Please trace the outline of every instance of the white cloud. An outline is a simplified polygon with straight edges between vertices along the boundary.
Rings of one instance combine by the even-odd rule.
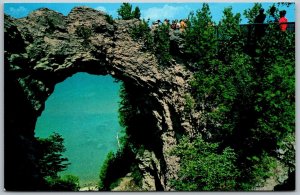
[[[15,8],[14,7],[10,7],[8,11],[8,14],[12,16],[17,18],[26,16],[29,12],[29,10],[22,6]]]
[[[107,12],[106,8],[102,6],[99,6],[95,8],[96,10],[100,11]]]
[[[190,9],[191,11],[192,9],[185,5],[186,6],[171,6],[166,4],[162,7],[153,7],[148,9],[142,10],[141,9],[142,17],[143,18],[147,20],[149,17],[151,21],[158,20],[158,19],[162,20],[166,18],[170,20],[175,19],[179,19],[186,18],[189,13]]]

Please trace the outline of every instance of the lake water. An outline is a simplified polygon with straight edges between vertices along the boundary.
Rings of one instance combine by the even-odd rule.
[[[67,150],[65,154],[71,164],[62,174],[72,174],[79,177],[81,186],[92,185],[96,184],[99,180],[99,174],[100,168],[105,158],[109,151],[116,151],[118,147],[117,139],[116,137],[121,128],[118,122],[118,106],[120,99],[119,95],[120,83],[116,83],[111,76],[102,76],[92,75],[85,73],[78,73],[57,84],[53,93],[46,102],[45,109],[40,117],[38,118],[35,130],[35,136],[44,138],[49,136],[52,132],[56,132],[62,135],[65,140],[65,145]]]

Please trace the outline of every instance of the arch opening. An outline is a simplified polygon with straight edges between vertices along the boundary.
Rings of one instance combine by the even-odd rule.
[[[64,139],[64,144],[66,148],[64,156],[68,158],[71,164],[61,175],[66,175],[71,174],[79,177],[81,187],[90,186],[95,186],[99,180],[99,170],[109,152],[118,150],[118,139],[121,129],[118,119],[118,104],[120,100],[119,94],[120,86],[120,82],[115,82],[112,76],[94,75],[80,72],[73,75],[62,82],[57,84],[54,90],[45,103],[45,108],[41,115],[37,120],[35,130],[35,137],[46,138],[54,132],[59,133]]]

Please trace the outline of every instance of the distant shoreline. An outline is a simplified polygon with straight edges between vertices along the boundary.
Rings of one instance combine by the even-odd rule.
[[[98,187],[95,185],[90,185],[92,186],[80,187],[79,191],[98,191]]]

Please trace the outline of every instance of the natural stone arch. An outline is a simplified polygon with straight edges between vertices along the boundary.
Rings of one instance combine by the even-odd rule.
[[[38,172],[30,161],[34,161],[34,129],[37,118],[43,111],[45,102],[53,91],[55,84],[78,72],[84,72],[101,75],[111,75],[115,78],[136,87],[138,95],[145,99],[141,107],[155,119],[154,131],[161,142],[161,156],[152,151],[146,151],[143,155],[138,157],[141,161],[140,167],[150,171],[144,173],[144,187],[154,191],[156,187],[151,180],[158,179],[163,190],[170,190],[167,181],[175,177],[178,169],[177,157],[171,156],[168,152],[176,143],[176,132],[181,131],[191,132],[192,130],[188,117],[184,115],[185,94],[188,89],[189,74],[181,65],[172,60],[172,66],[161,68],[156,58],[152,53],[142,50],[142,43],[134,42],[130,35],[130,28],[140,21],[136,20],[125,21],[117,20],[112,24],[107,23],[103,12],[84,7],[76,7],[66,16],[48,9],[40,9],[31,13],[27,18],[15,19],[5,16],[5,170],[5,186],[7,190],[31,190],[39,180]],[[22,186],[23,180],[27,180],[33,186]],[[17,157],[10,153],[16,153]]]

